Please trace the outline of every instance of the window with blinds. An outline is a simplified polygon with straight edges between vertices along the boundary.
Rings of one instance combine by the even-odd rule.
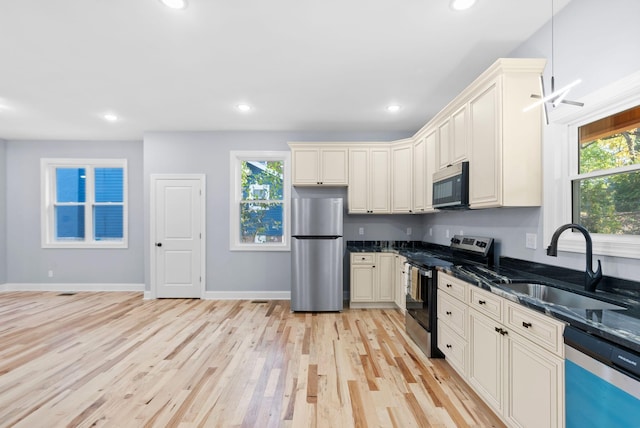
[[[632,108],[578,127],[578,170],[572,178],[573,207],[573,222],[582,224],[592,233],[630,235],[640,235],[640,105]]]
[[[42,247],[127,247],[126,174],[126,160],[100,159],[96,160],[76,159],[42,159],[42,188]]]

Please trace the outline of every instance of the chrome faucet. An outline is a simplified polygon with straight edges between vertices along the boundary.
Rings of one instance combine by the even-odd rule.
[[[585,290],[593,293],[602,277],[601,263],[599,259],[597,271],[593,272],[592,269],[592,240],[588,231],[582,226],[578,224],[566,224],[559,227],[553,234],[550,245],[547,248],[547,255],[550,256],[557,257],[557,246],[559,237],[566,229],[576,229],[582,233],[586,242],[586,260],[585,283]]]

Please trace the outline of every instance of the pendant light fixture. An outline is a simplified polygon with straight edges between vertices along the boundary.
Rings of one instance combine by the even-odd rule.
[[[542,95],[532,94],[530,97],[540,99],[524,109],[525,112],[543,104],[547,124],[549,123],[548,116],[548,104],[550,103],[553,108],[557,107],[562,103],[580,107],[584,106],[584,103],[566,99],[570,89],[581,83],[580,78],[561,88],[556,90],[555,85],[555,73],[554,69],[555,63],[555,56],[554,33],[555,29],[554,20],[554,1],[551,0],[551,18],[550,22],[551,26],[551,92],[548,96],[546,93],[543,76],[540,77]]]

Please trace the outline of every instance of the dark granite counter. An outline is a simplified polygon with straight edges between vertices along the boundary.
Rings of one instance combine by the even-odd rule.
[[[457,258],[447,247],[417,242],[369,241],[348,241],[347,250],[353,252],[369,252],[392,251],[404,255],[412,262],[420,266],[438,269],[509,300],[563,321],[573,326],[636,352],[640,352],[640,283],[604,276],[595,293],[585,292],[582,283],[584,273],[579,271],[504,257],[499,259],[496,266],[491,267]],[[562,289],[624,307],[624,309],[577,309],[550,303],[508,289],[503,285],[512,282],[534,282],[546,284]]]

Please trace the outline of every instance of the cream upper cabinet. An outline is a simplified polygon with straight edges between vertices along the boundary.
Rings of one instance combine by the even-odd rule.
[[[451,117],[451,130],[452,134],[450,137],[450,156],[452,164],[458,163],[468,159],[467,139],[468,128],[467,123],[467,117],[468,105],[465,104],[453,113]]]
[[[413,157],[412,161],[413,173],[412,185],[413,193],[412,197],[413,203],[413,211],[417,213],[425,212],[426,190],[426,138],[421,138],[413,143]]]
[[[412,140],[405,142],[392,144],[391,149],[392,183],[391,191],[392,213],[413,213],[413,186],[414,182],[413,161],[414,157]]]
[[[370,213],[390,213],[390,150],[388,144],[381,143],[379,147],[350,147],[349,152],[349,174],[348,197],[348,207],[349,213]]]
[[[468,119],[467,121],[468,104],[465,103],[442,121],[438,127],[439,135],[437,146],[438,169],[442,169],[452,164],[458,163],[468,159],[468,149],[467,145],[468,137]]]
[[[540,94],[539,77],[544,63],[539,60],[530,60],[529,68],[510,70],[507,63],[503,72],[484,84],[476,88],[469,102],[470,154],[469,176],[470,188],[470,208],[482,208],[512,206],[539,206],[542,202],[542,117],[541,108],[522,111],[532,103],[531,94]]]
[[[432,212],[436,210],[433,207],[433,174],[437,171],[436,162],[436,148],[438,140],[438,133],[437,129],[434,129],[430,132],[428,132],[425,138],[425,197],[424,212]]]
[[[343,145],[337,145],[329,143],[316,144],[296,143],[289,143],[292,153],[293,186],[314,186],[318,185],[331,186],[348,186],[348,148]]]
[[[450,119],[447,117],[444,121],[437,126],[439,138],[437,140],[436,151],[437,163],[436,165],[438,169],[442,169],[448,167],[452,162],[450,146],[451,148],[451,138],[450,140],[451,132]]]

